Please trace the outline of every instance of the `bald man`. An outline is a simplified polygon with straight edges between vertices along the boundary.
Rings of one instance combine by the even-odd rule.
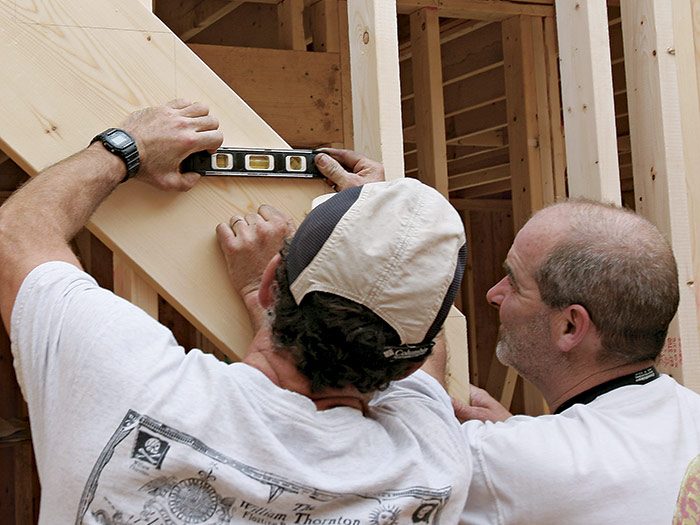
[[[496,354],[501,362],[512,367],[540,390],[554,414],[537,417],[513,416],[482,389],[472,388],[471,406],[456,406],[465,442],[474,456],[474,474],[461,524],[574,524],[671,523],[683,475],[692,459],[700,453],[700,396],[671,379],[654,368],[679,303],[678,274],[675,260],[668,242],[653,224],[629,210],[589,201],[570,201],[548,207],[534,215],[518,233],[505,261],[506,276],[488,291],[486,300],[499,310],[500,328]],[[379,167],[354,152],[331,150],[317,161],[324,174],[340,188],[378,178]]]

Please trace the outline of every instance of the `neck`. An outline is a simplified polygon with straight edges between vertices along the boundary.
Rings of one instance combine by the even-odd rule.
[[[591,373],[587,370],[585,373],[574,376],[575,379],[562,386],[558,389],[555,388],[548,391],[541,389],[551,411],[554,412],[560,405],[577,395],[596,386],[616,378],[624,376],[654,365],[654,360],[645,361],[599,368]]]
[[[349,386],[341,388],[326,388],[320,391],[312,391],[310,380],[298,370],[291,353],[278,351],[274,347],[269,329],[262,328],[256,335],[249,347],[243,362],[257,369],[267,376],[278,387],[303,395],[314,402],[318,410],[324,410],[336,407],[346,406],[366,412],[370,395],[360,393],[355,387]]]

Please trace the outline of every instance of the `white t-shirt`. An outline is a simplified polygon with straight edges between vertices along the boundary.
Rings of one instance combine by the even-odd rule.
[[[365,524],[456,523],[465,502],[472,464],[451,409],[450,400],[440,385],[422,371],[376,395],[367,417],[348,406],[319,411],[310,399],[278,387],[259,371],[242,363],[228,365],[195,349],[186,354],[169,331],[139,309],[98,286],[90,276],[67,263],[51,262],[37,267],[22,283],[12,315],[12,343],[18,380],[29,406],[33,438],[42,489],[40,523],[256,524],[353,525]]]
[[[700,451],[700,396],[678,384],[670,376],[662,375],[648,384],[624,386],[600,396],[588,404],[576,404],[559,414],[535,417],[516,416],[500,423],[467,422],[463,426],[464,438],[469,442],[474,458],[474,474],[462,522],[466,524],[590,525],[671,524],[681,481],[688,464]]]

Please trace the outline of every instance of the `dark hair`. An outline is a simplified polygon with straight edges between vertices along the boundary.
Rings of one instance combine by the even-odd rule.
[[[298,306],[290,291],[286,267],[286,246],[282,251],[282,260],[276,271],[277,293],[272,324],[272,334],[278,351],[289,351],[293,355],[298,370],[311,381],[311,391],[318,391],[327,387],[338,388],[350,385],[365,393],[386,388],[390,381],[401,378],[417,362],[422,362],[426,356],[390,362],[383,354],[385,347],[400,344],[399,336],[392,327],[368,308],[353,301],[333,294],[322,292],[310,292]]]
[[[679,295],[677,267],[671,248],[661,233],[651,223],[632,212],[615,206],[580,200],[552,206],[563,212],[563,219],[567,224],[566,239],[557,243],[536,272],[535,277],[543,302],[552,308],[564,308],[572,304],[579,304],[585,307],[600,335],[602,344],[600,360],[628,363],[657,358],[663,347],[669,325],[678,307]]]

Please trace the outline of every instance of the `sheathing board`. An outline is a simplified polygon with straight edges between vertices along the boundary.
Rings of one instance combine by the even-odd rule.
[[[122,121],[131,111],[179,97],[206,102],[220,121],[226,145],[244,147],[288,147],[284,140],[274,131],[138,0],[89,0],[0,0],[0,69],[4,74],[0,89],[0,148],[31,175],[84,147],[95,134]],[[90,221],[89,229],[118,254],[126,258],[141,276],[230,357],[240,357],[252,335],[247,314],[230,287],[215,236],[215,226],[236,214],[255,211],[260,203],[270,203],[301,221],[313,198],[328,190],[321,181],[238,179],[206,179],[187,193],[162,192],[138,181],[131,181],[118,188],[100,207]]]

